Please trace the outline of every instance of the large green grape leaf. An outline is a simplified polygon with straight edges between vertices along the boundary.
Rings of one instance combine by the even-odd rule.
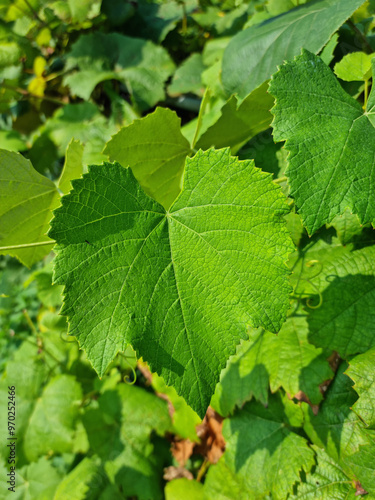
[[[353,411],[357,413],[370,428],[374,428],[375,422],[375,348],[373,348],[368,351],[351,359],[349,363],[349,367],[346,373],[354,380],[355,384],[353,387],[360,397],[352,407]]]
[[[246,325],[262,326],[271,331],[279,331],[289,306],[289,289],[285,259],[293,247],[282,216],[289,210],[279,187],[272,182],[271,175],[262,172],[250,161],[238,162],[227,150],[198,152],[194,158],[187,159],[183,190],[169,211],[145,195],[130,170],[117,164],[91,167],[89,173],[80,180],[73,181],[74,190],[63,198],[62,208],[56,210],[50,234],[58,243],[54,282],[65,285],[65,299],[62,312],[69,317],[71,334],[76,336],[98,373],[102,375],[117,352],[130,343],[141,357],[176,390],[202,418],[205,413],[221,371],[240,340],[246,338]]]
[[[64,82],[71,87],[71,92],[84,99],[88,100],[96,85],[102,81],[115,79],[124,82],[129,92],[140,109],[147,109],[164,99],[164,82],[172,73],[174,69],[174,64],[164,47],[155,46],[151,41],[147,41],[140,38],[133,38],[115,33],[106,34],[98,32],[82,35],[74,45],[67,59],[67,68],[79,67],[79,71],[65,77]]]
[[[232,412],[235,406],[240,406],[254,395],[260,401],[267,404],[268,394],[268,385],[274,393],[281,387],[293,397],[300,391],[304,392],[313,404],[317,404],[323,398],[318,386],[333,376],[333,375],[322,349],[318,349],[308,342],[308,325],[306,315],[299,314],[288,318],[277,335],[259,330],[249,332],[250,340],[243,343],[235,356],[231,358],[227,366],[222,372],[220,382],[217,386],[211,405],[221,414],[225,416]]]
[[[33,167],[31,163],[18,153],[0,150],[0,248],[0,253],[5,253],[16,257],[24,264],[29,267],[49,253],[53,245],[53,241],[49,246],[47,242],[51,240],[46,234],[49,227],[49,222],[52,217],[52,210],[59,205],[60,197],[55,185],[52,181],[38,173]],[[24,244],[37,244],[34,246],[23,248],[13,248]],[[9,249],[5,247],[14,247]]]
[[[374,307],[375,303],[375,286],[374,269],[375,247],[371,246],[356,250],[349,246],[345,248],[340,245],[330,245],[319,240],[306,251],[302,251],[291,256],[291,263],[294,261],[292,279],[297,295],[310,296],[308,304],[313,306],[308,316],[309,332],[308,339],[316,346],[338,351],[342,357],[364,352],[375,345]]]
[[[326,500],[356,500],[356,490],[350,478],[334,460],[327,455],[323,449],[313,446],[317,456],[317,465],[314,471],[307,474],[305,482],[299,485],[297,494],[291,498],[296,499],[317,500],[315,499]]]
[[[299,472],[303,470],[307,473],[314,464],[314,452],[309,448],[307,440],[293,431],[293,427],[299,427],[302,422],[302,417],[299,407],[285,397],[283,400],[278,393],[271,397],[267,409],[261,403],[249,403],[237,414],[233,417],[224,421],[223,434],[226,441],[226,451],[217,466],[211,467],[205,483],[206,497],[211,498],[225,499],[250,498],[256,500],[265,498],[267,494],[271,493],[274,500],[284,500],[292,491],[294,483],[299,481]],[[218,477],[222,478],[220,483],[230,483],[230,488],[224,488],[227,494],[221,495],[217,487]],[[242,491],[242,496],[238,496],[238,490]]]
[[[121,129],[107,144],[104,151],[111,161],[116,161],[125,166],[131,165],[133,173],[145,192],[151,196],[166,208],[170,206],[182,189],[182,177],[186,156],[190,154],[191,150],[188,142],[181,133],[180,120],[174,111],[167,108],[158,107],[155,112],[144,117]]]
[[[368,107],[365,113],[359,103],[345,92],[332,72],[319,57],[307,51],[303,51],[294,61],[285,63],[272,78],[269,91],[276,99],[276,104],[272,111],[274,115],[273,127],[275,141],[286,140],[285,148],[290,152],[288,157],[289,163],[286,173],[290,187],[290,194],[295,200],[297,208],[310,235],[324,224],[332,221],[335,216],[343,213],[347,207],[359,217],[361,223],[371,222],[375,219],[374,156],[375,130],[371,120],[371,109]]]
[[[162,490],[161,479],[163,467],[162,453],[158,454],[157,444],[151,440],[151,434],[154,430],[161,436],[172,429],[169,415],[167,402],[153,394],[139,387],[122,384],[117,386],[115,390],[106,390],[98,400],[98,408],[88,408],[83,417],[83,421],[90,444],[90,449],[100,457],[104,464],[104,468],[111,482],[121,485],[122,489],[128,497],[136,497],[142,500],[155,499],[162,500]]]
[[[233,37],[224,54],[223,63],[223,84],[228,94],[238,93],[239,97],[243,99],[256,88],[271,77],[279,64],[299,54],[302,47],[316,53],[320,51],[330,39],[332,35],[360,5],[364,3],[363,0],[316,0],[255,26],[251,26]]]

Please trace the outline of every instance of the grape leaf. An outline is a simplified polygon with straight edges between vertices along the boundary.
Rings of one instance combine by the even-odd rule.
[[[321,500],[357,500],[356,491],[351,480],[338,464],[327,455],[323,449],[314,446],[312,447],[317,455],[317,465],[315,470],[306,475],[306,482],[299,485],[297,494],[290,498],[301,499],[309,499],[314,500],[318,498]]]
[[[264,84],[251,93],[239,104],[236,96],[232,96],[221,109],[221,115],[217,121],[200,136],[195,146],[197,148],[207,149],[213,146],[217,148],[227,147],[231,147],[233,154],[247,141],[260,132],[265,130],[269,127],[272,117],[269,111],[273,104],[273,99],[267,92],[267,84]]]
[[[79,141],[72,139],[67,147],[64,166],[60,177],[58,182],[58,186],[61,191],[65,194],[69,192],[71,188],[71,180],[78,178],[82,175],[83,171],[83,155],[84,147]]]
[[[301,390],[307,395],[312,403],[316,404],[323,398],[318,387],[325,381],[332,378],[333,374],[322,350],[315,347],[308,342],[308,327],[306,315],[299,314],[288,318],[277,335],[268,332],[256,331],[249,331],[250,340],[243,343],[239,351],[229,362],[222,374],[211,404],[220,414],[225,416],[232,412],[235,406],[240,406],[245,402],[251,399],[252,395],[263,403],[267,403],[268,395],[268,385],[270,385],[271,391],[276,392],[281,386],[293,397]]]
[[[204,90],[201,78],[202,73],[206,68],[202,60],[202,54],[194,53],[187,58],[175,72],[171,83],[168,88],[168,93],[171,95],[176,95],[191,92],[201,97],[204,92]]]
[[[128,497],[135,496],[141,500],[153,499],[158,500],[162,498],[161,478],[163,467],[162,455],[157,453],[156,444],[151,441],[151,434],[154,429],[160,436],[172,428],[167,403],[153,394],[139,387],[120,384],[113,390],[106,391],[98,399],[99,408],[88,408],[83,417],[83,422],[86,429],[92,452],[97,454],[104,463],[105,471],[111,482],[121,485]]]
[[[0,465],[1,475],[0,486],[5,495],[0,497],[3,499],[10,499],[15,498],[24,500],[51,500],[54,496],[56,488],[61,480],[61,476],[53,465],[44,456],[37,461],[16,469],[16,488],[15,486],[16,496],[12,491],[8,491],[10,484],[5,482],[10,469],[8,469]]]
[[[268,20],[256,26],[252,26],[237,34],[233,37],[224,54],[222,80],[228,95],[237,93],[242,100],[257,87],[270,78],[279,64],[298,55],[303,47],[314,53],[319,52],[330,39],[332,35],[360,5],[365,3],[361,0],[317,0],[301,6],[277,17]]]
[[[73,46],[72,50],[67,58],[67,69],[77,67],[81,70],[65,77],[64,82],[69,85],[72,93],[88,101],[96,85],[103,81],[115,79],[125,83],[129,92],[140,109],[144,110],[154,105],[165,97],[164,90],[164,82],[172,73],[174,69],[174,64],[168,53],[163,47],[155,45],[151,42],[138,38],[133,38],[115,33],[106,34],[98,32],[82,35]]]
[[[28,427],[25,434],[24,441],[25,454],[30,461],[34,461],[40,456],[51,452],[62,453],[71,451],[73,446],[74,429],[82,396],[82,392],[80,384],[76,381],[74,377],[69,375],[60,375],[51,379],[36,402],[34,409],[29,421]]]
[[[52,210],[58,206],[60,201],[60,196],[53,182],[35,171],[30,162],[18,153],[0,150],[0,228],[0,246],[5,247],[33,243],[41,243],[50,241],[46,234],[52,214]],[[54,245],[51,240],[51,245],[35,246],[30,248],[16,249],[1,249],[0,253],[5,253],[16,257],[24,264],[29,267],[49,253]]]
[[[226,498],[230,499],[245,498],[260,499],[271,493],[273,498],[283,500],[291,493],[295,482],[299,481],[299,473],[302,469],[307,473],[314,464],[314,453],[309,447],[306,439],[293,432],[292,428],[301,425],[302,419],[299,408],[286,398],[283,401],[278,393],[270,398],[268,407],[264,408],[260,403],[248,403],[237,415],[224,421],[223,434],[226,441],[226,451],[216,466],[210,468],[205,484],[208,498]],[[226,496],[216,496],[217,491],[211,487],[217,482],[219,474],[221,484],[226,483],[223,479],[223,470],[227,469],[225,476],[232,476],[232,484]],[[241,490],[248,495],[238,497],[236,489]],[[236,488],[236,483],[241,486]]]
[[[86,457],[72,470],[66,475],[57,488],[53,500],[66,500],[68,497],[72,500],[84,500],[97,498],[97,497],[104,489],[108,480],[102,466],[100,459],[96,456],[92,457]]]
[[[371,61],[375,54],[367,54],[363,52],[353,52],[346,55],[342,58],[340,62],[335,64],[334,71],[337,76],[343,80],[348,81],[363,81],[368,80],[371,76]]]
[[[336,231],[338,237],[342,245],[345,245],[355,240],[355,238],[361,234],[363,227],[360,223],[357,215],[351,213],[347,208],[341,216],[336,216],[328,227],[334,227]]]
[[[158,107],[155,112],[121,129],[107,144],[104,151],[111,161],[116,161],[125,166],[131,165],[133,173],[145,192],[151,196],[166,208],[170,206],[181,190],[183,170],[186,157],[191,151],[189,143],[181,133],[180,120],[174,111],[166,108]]]
[[[198,482],[193,480],[189,480],[185,478],[181,478],[170,481],[166,484],[165,491],[165,499],[168,500],[204,500],[203,492],[204,488],[202,484]]]
[[[365,353],[355,357],[350,360],[348,369],[346,372],[348,376],[354,380],[355,384],[353,387],[360,397],[352,407],[353,411],[357,413],[370,428],[374,428],[375,422],[375,373],[374,369],[375,355],[375,347]]]
[[[343,373],[347,366],[346,363],[342,363],[333,382],[329,387],[326,398],[321,405],[318,415],[314,415],[310,407],[302,403],[305,418],[304,429],[311,441],[318,446],[325,449],[326,453],[339,465],[343,468],[346,474],[353,480],[359,480],[365,491],[375,492],[374,470],[375,442],[375,433],[365,429],[362,422],[350,408],[358,398],[351,386],[353,382]],[[371,457],[371,460],[364,460],[365,457]]]
[[[202,418],[205,413],[221,371],[240,340],[246,338],[246,325],[263,326],[272,331],[279,330],[289,306],[289,289],[285,259],[293,247],[282,217],[289,210],[280,189],[272,182],[271,175],[263,173],[249,161],[239,162],[227,150],[198,152],[194,158],[187,159],[183,191],[168,212],[144,193],[130,171],[117,164],[92,167],[82,179],[74,181],[74,190],[63,198],[62,207],[56,211],[49,235],[58,242],[54,282],[65,285],[65,299],[62,313],[69,317],[71,334],[76,336],[99,375],[103,374],[116,353],[130,343],[144,360],[176,390]]]
[[[371,110],[369,106],[364,114],[360,104],[344,91],[331,71],[320,58],[304,50],[294,61],[285,63],[272,78],[269,91],[276,99],[276,104],[272,111],[274,115],[273,127],[275,141],[286,140],[285,148],[290,152],[288,159],[289,163],[286,173],[290,186],[290,194],[295,200],[297,208],[309,233],[313,233],[325,223],[331,222],[335,216],[341,214],[348,208],[359,216],[361,223],[372,222],[375,218],[375,195],[373,177],[375,130],[371,118]]]

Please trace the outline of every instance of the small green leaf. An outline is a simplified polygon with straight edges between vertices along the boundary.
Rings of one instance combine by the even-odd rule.
[[[158,107],[155,112],[123,128],[107,143],[104,152],[113,161],[117,161],[125,167],[131,166],[134,175],[146,193],[167,208],[171,205],[181,191],[183,171],[186,157],[191,153],[189,143],[181,133],[180,124],[181,122],[175,112],[168,109]]]
[[[53,246],[53,241],[48,245],[50,239],[46,235],[52,215],[52,210],[60,204],[60,197],[53,182],[35,171],[30,162],[18,153],[0,150],[0,239],[0,253],[15,256],[24,264],[29,267],[49,253]],[[43,244],[39,246],[8,249],[6,247],[34,243]]]
[[[250,324],[278,332],[289,306],[289,287],[285,260],[293,247],[282,217],[289,209],[280,190],[272,181],[271,175],[260,172],[250,161],[238,162],[227,150],[198,152],[194,158],[187,159],[183,190],[169,212],[144,194],[131,171],[117,164],[91,167],[90,172],[74,182],[74,190],[63,198],[63,206],[56,211],[50,233],[58,242],[55,276],[56,283],[65,285],[65,300],[62,312],[69,317],[71,334],[75,335],[98,373],[102,375],[118,350],[124,350],[127,343],[132,344],[139,356],[186,400],[202,418],[205,413],[221,371],[240,340],[246,338],[246,326]]]
[[[338,237],[342,245],[346,245],[354,240],[358,236],[362,233],[363,227],[360,223],[357,215],[351,213],[349,209],[346,209],[343,214],[334,218],[331,224],[327,225],[327,227],[334,227],[336,231]]]
[[[171,83],[168,88],[168,93],[171,95],[181,94],[191,92],[201,97],[204,92],[204,90],[201,78],[202,73],[206,68],[202,60],[202,54],[194,53],[187,58],[175,72]]]
[[[248,28],[233,37],[224,54],[223,63],[223,83],[228,95],[237,93],[242,100],[256,88],[271,77],[278,65],[298,55],[303,47],[312,52],[318,53],[326,44],[333,34],[360,5],[364,3],[363,0],[318,0],[303,5],[284,14],[257,25]],[[300,89],[304,89],[303,84]]]
[[[168,482],[165,488],[165,496],[166,500],[204,500],[204,488],[202,484],[194,480],[189,480],[185,478],[180,478]]]
[[[373,177],[375,130],[371,122],[371,111],[363,113],[362,106],[344,91],[331,71],[320,58],[304,50],[294,61],[285,63],[277,73],[273,75],[269,91],[276,99],[276,104],[272,111],[274,115],[273,127],[275,141],[286,140],[285,148],[290,152],[288,159],[289,163],[286,173],[289,180],[290,192],[309,234],[313,233],[325,223],[331,222],[336,215],[343,214],[346,208],[350,208],[352,212],[358,214],[361,224],[375,220],[375,195]]]
[[[346,55],[342,58],[340,62],[336,63],[334,70],[336,76],[343,80],[348,81],[363,81],[368,80],[371,76],[371,61],[375,54],[367,54],[363,52],[354,52]]]

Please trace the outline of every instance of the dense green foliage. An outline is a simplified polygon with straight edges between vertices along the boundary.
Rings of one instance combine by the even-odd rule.
[[[375,2],[359,0],[68,0],[5,0],[0,3],[0,443],[0,497],[33,500],[163,500],[334,499],[375,498],[375,176],[375,91],[372,87],[375,59]],[[8,489],[9,457],[8,387],[16,391],[16,495]]]

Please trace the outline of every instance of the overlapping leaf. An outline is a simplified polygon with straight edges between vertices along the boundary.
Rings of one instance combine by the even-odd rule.
[[[16,246],[26,244],[42,244],[42,246],[32,246],[28,248],[18,248],[0,250],[1,253],[7,253],[18,258],[29,267],[49,253],[53,245],[53,240],[50,245],[43,245],[50,240],[46,234],[49,227],[49,222],[52,217],[52,210],[58,206],[60,201],[60,196],[53,182],[35,171],[30,162],[18,153],[0,150],[0,247]]]
[[[215,467],[211,467],[206,480],[205,487],[207,498],[229,499],[233,500],[251,498],[255,500],[265,498],[267,494],[272,493],[272,498],[283,500],[292,492],[294,483],[299,481],[299,473],[302,469],[307,473],[314,463],[314,453],[309,447],[306,440],[293,431],[293,427],[299,427],[303,421],[299,408],[287,399],[282,400],[280,394],[270,397],[269,405],[266,409],[259,403],[248,403],[237,415],[224,421],[223,435],[226,441],[226,450],[223,456]]]
[[[355,385],[353,387],[360,397],[353,406],[352,408],[363,420],[370,428],[374,428],[375,422],[375,349],[373,348],[361,355],[357,356],[350,360],[349,367],[346,373],[355,381]]]
[[[372,120],[373,105],[371,95],[365,114],[360,104],[344,91],[331,71],[320,58],[304,50],[302,55],[282,66],[278,72],[273,75],[269,91],[276,99],[276,104],[272,111],[275,117],[273,123],[275,141],[287,140],[285,146],[289,153],[289,165],[286,171],[290,187],[290,194],[295,200],[297,208],[309,233],[313,233],[325,223],[331,222],[334,217],[342,214],[348,208],[359,217],[361,223],[372,222],[375,218],[374,157],[375,129]]]
[[[318,0],[303,5],[284,14],[242,31],[233,37],[224,55],[223,64],[223,82],[228,94],[237,93],[242,100],[253,90],[271,77],[277,66],[299,54],[302,47],[316,53],[320,51],[329,40],[333,34],[360,5],[364,3],[363,0]]]
[[[289,210],[280,191],[271,180],[271,176],[256,169],[251,161],[240,162],[229,155],[229,150],[211,150],[187,160],[183,191],[168,212],[144,194],[130,170],[117,164],[91,167],[90,173],[74,183],[74,190],[63,199],[63,206],[56,211],[50,235],[58,241],[55,281],[66,286],[63,313],[69,317],[71,333],[76,336],[99,374],[103,374],[115,354],[130,342],[140,355],[187,401],[200,416],[204,415],[222,368],[240,340],[246,338],[246,325],[262,326],[271,331],[279,330],[289,306],[287,273],[284,261],[293,247],[282,216]]]

